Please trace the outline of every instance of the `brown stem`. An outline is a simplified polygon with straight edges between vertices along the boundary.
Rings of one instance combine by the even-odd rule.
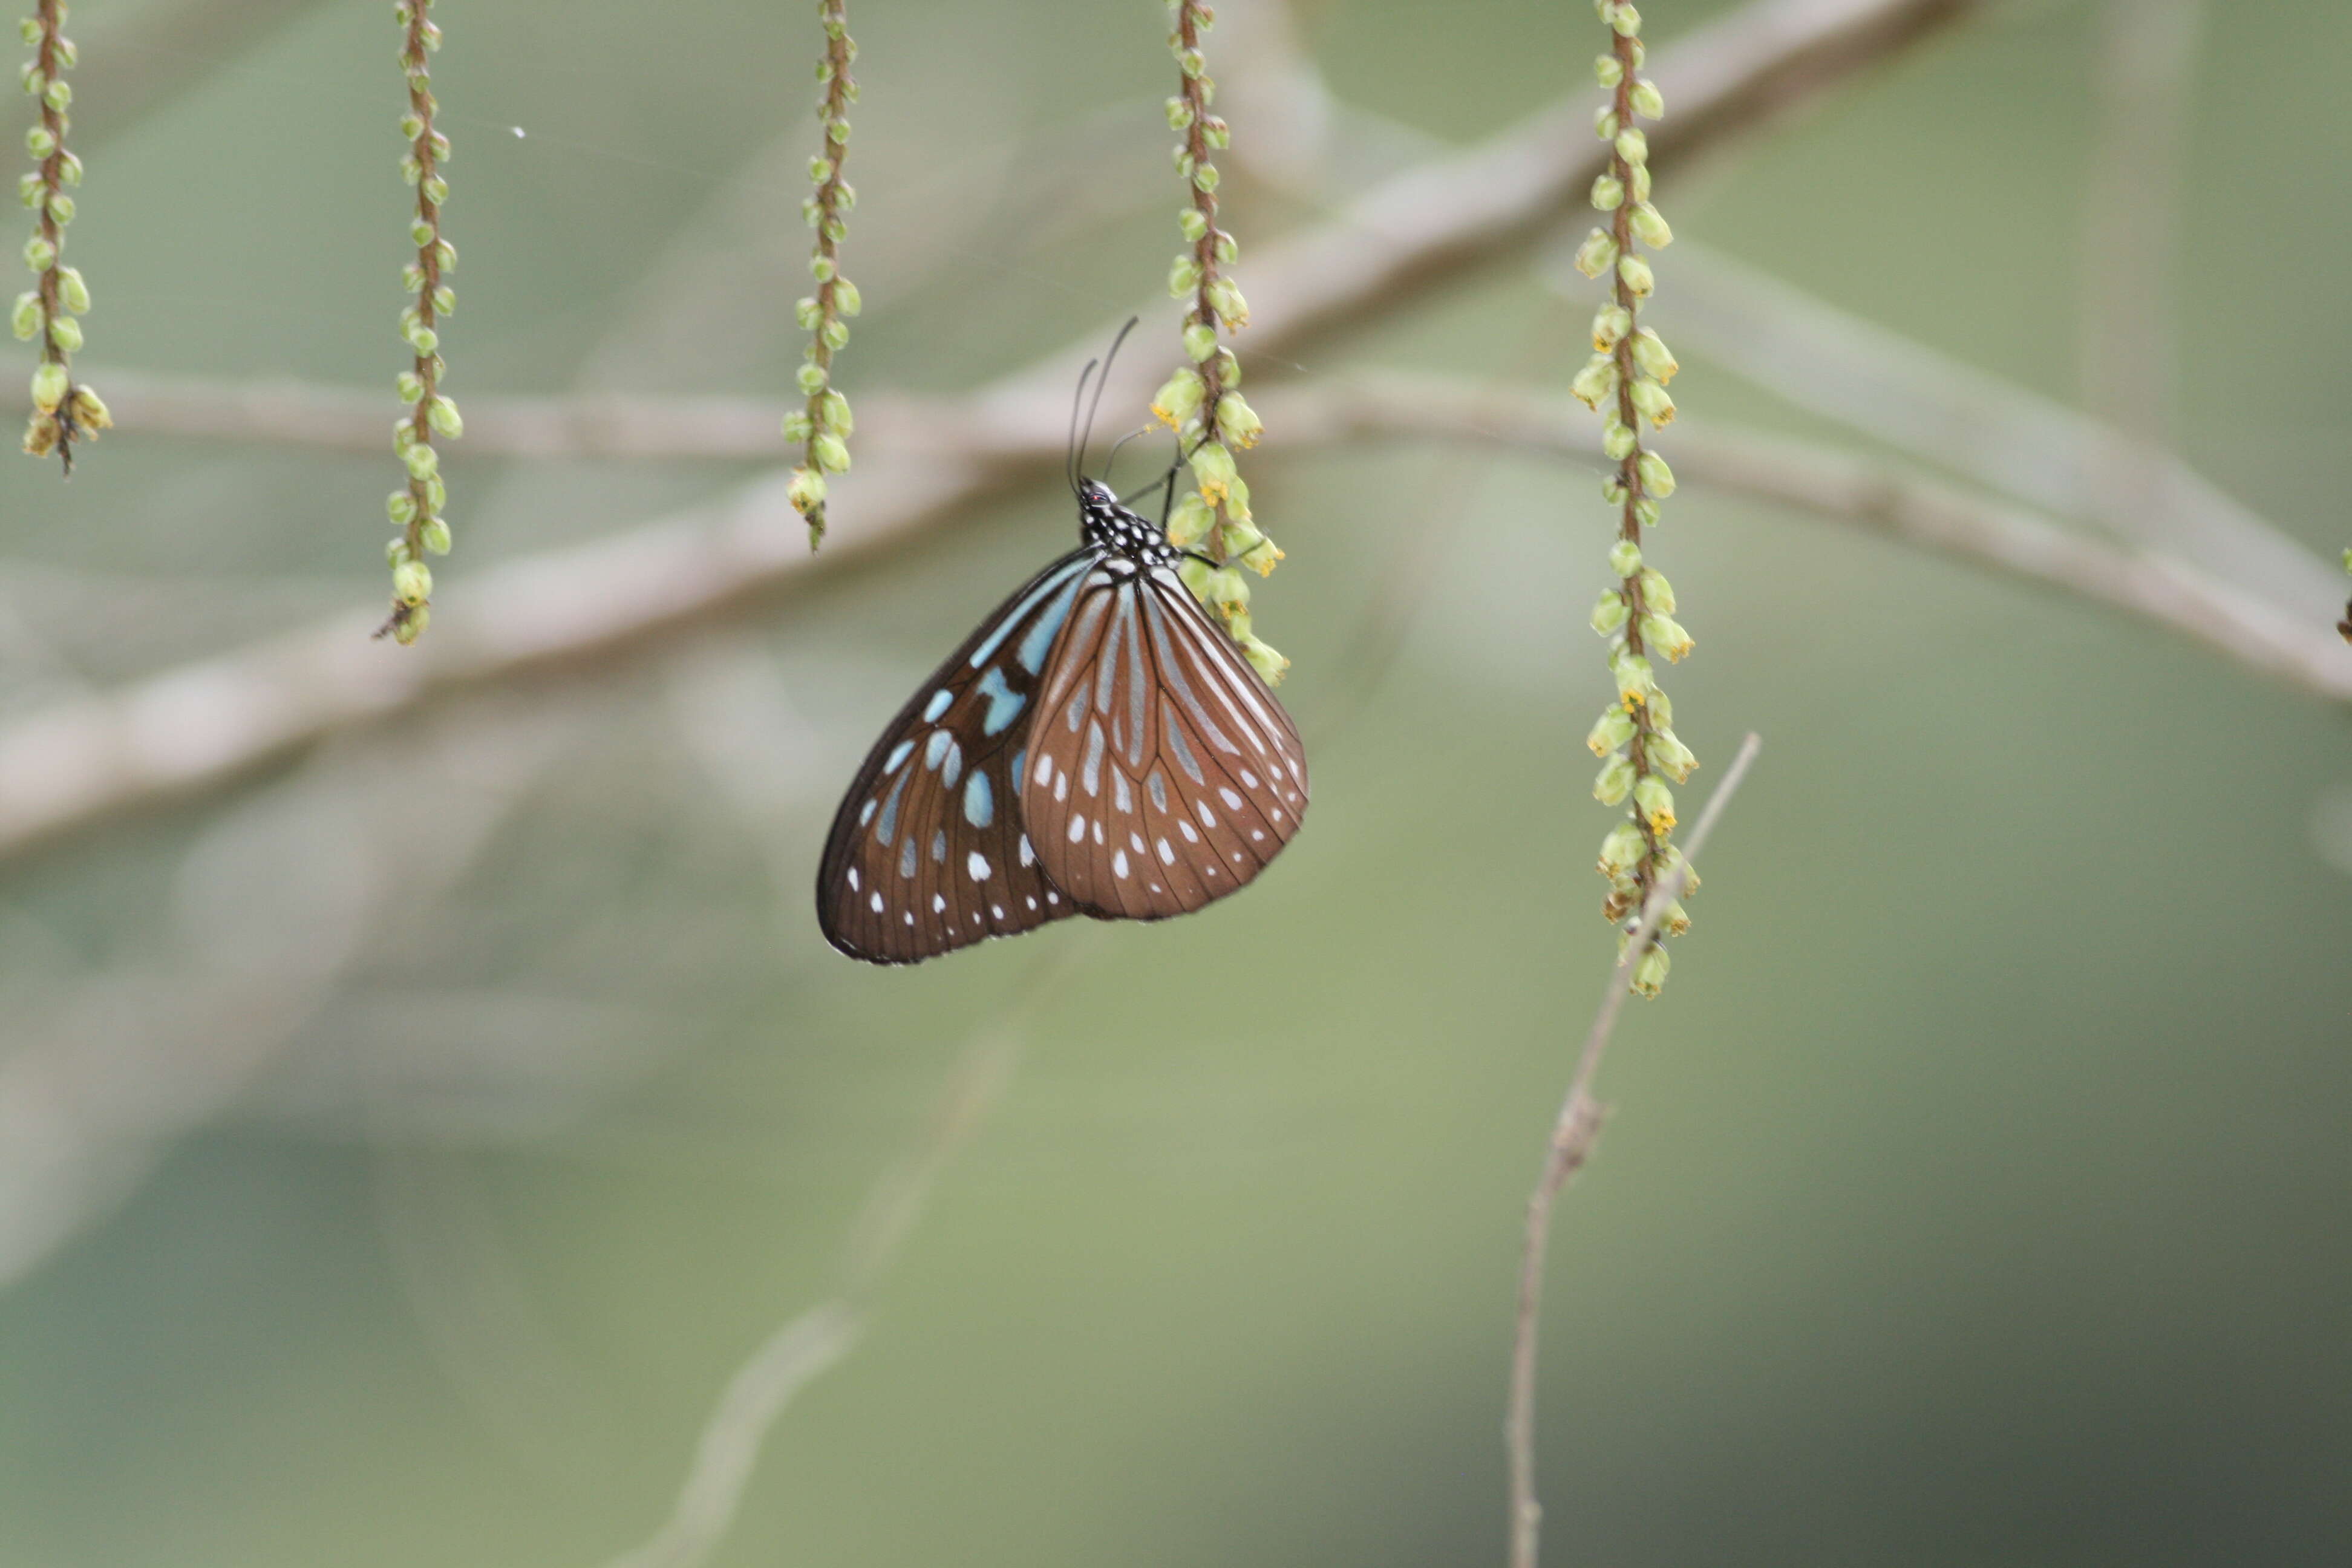
[[[68,115],[52,103],[45,89],[40,98],[40,121],[54,144],[37,166],[41,195],[36,230],[53,250],[50,263],[38,276],[37,289],[42,314],[41,360],[68,368],[68,381],[53,417],[56,423],[55,444],[65,477],[71,478],[75,442],[83,434],[77,421],[68,353],[59,346],[50,327],[65,314],[62,294],[64,232],[52,209],[52,203],[64,188],[64,173],[68,156],[65,143],[69,122]],[[37,0],[36,15],[41,36],[35,60],[45,87],[60,79],[66,68],[62,0]]]

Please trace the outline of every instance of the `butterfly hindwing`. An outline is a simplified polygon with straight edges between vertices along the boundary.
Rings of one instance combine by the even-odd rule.
[[[884,963],[911,963],[993,936],[1014,934],[1078,911],[1046,880],[1024,829],[1019,786],[1036,710],[1034,700],[1053,647],[1099,552],[1087,547],[1063,557],[1011,597],[917,690],[871,750],[835,818],[818,874],[817,900],[821,928],[833,945],[852,956]]]
[[[1287,713],[1241,653],[1168,567],[1110,558],[1087,572],[1046,668],[1020,787],[1022,814],[1045,877],[1086,912],[1103,918],[1156,919],[1191,911],[1250,882],[1296,833],[1309,794],[1303,749]]]

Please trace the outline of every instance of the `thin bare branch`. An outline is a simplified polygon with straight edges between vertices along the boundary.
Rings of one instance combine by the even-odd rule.
[[[1685,887],[1694,861],[1760,749],[1760,736],[1749,733],[1685,844],[1685,859],[1654,887],[1609,980],[1607,991],[1588,1035],[1549,1143],[1544,1167],[1528,1204],[1506,1434],[1511,1477],[1511,1568],[1537,1568],[1541,1508],[1537,1496],[1534,1465],[1535,1405],[1540,1303],[1551,1210],[1559,1192],[1589,1158],[1606,1113],[1591,1090],[1631,986],[1634,966],[1656,935],[1666,913]]]
[[[1661,324],[1672,342],[1685,343],[1776,395],[2037,509],[2119,531],[2127,543],[2161,549],[2324,626],[2341,598],[2340,577],[2335,567],[2168,453],[2159,452],[2088,416],[1843,310],[1717,252],[1685,241],[1676,247],[1678,287]],[[2118,465],[2136,465],[2146,472],[2147,509],[2121,513],[2107,502]],[[1573,293],[1584,284],[1562,264],[1559,283]]]
[[[1769,501],[1816,518],[1865,528],[1893,539],[2080,596],[2179,633],[2241,665],[2330,702],[2352,703],[2352,652],[2320,625],[2163,552],[2121,548],[1876,459],[1767,435],[1711,427],[1685,419],[1676,422],[1676,473],[1690,483]],[[1596,434],[1566,399],[1501,389],[1453,388],[1416,376],[1410,381],[1360,383],[1296,398],[1262,398],[1268,417],[1279,412],[1289,447],[1409,437],[1476,440],[1516,450],[1546,452],[1601,462]]]

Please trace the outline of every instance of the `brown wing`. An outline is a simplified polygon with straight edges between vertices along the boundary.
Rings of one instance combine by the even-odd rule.
[[[852,956],[879,963],[912,963],[994,936],[1016,934],[1077,910],[1045,879],[1023,827],[1018,784],[1035,712],[1035,688],[1055,640],[1098,552],[1084,549],[1058,561],[1006,602],[918,689],[870,752],[836,814],[818,873],[817,903],[821,927],[833,946]]]
[[[1171,572],[1111,560],[1090,571],[1047,666],[1021,787],[1021,812],[1046,878],[1087,913],[1102,918],[1156,919],[1192,911],[1249,883],[1297,832],[1309,795],[1305,759],[1296,728],[1273,693]]]

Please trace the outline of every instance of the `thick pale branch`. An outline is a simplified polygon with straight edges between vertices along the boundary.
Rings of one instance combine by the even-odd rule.
[[[451,616],[427,658],[385,658],[363,637],[373,617],[363,613],[170,672],[99,699],[80,699],[0,728],[0,853],[228,776],[331,731],[405,709],[431,694],[646,645],[659,631],[701,621],[815,568],[792,531],[779,527],[782,479],[772,479],[710,510],[499,566],[450,595],[467,613]],[[2234,660],[2329,701],[2352,703],[2352,649],[2287,613],[2166,556],[2126,551],[1869,459],[1750,434],[1707,430],[1677,423],[1675,460],[1686,481],[1850,524],[2092,600],[2182,634]],[[1444,384],[1418,376],[1408,382],[1267,389],[1258,403],[1292,453],[1359,440],[1439,439],[1598,461],[1591,421],[1558,396]],[[1060,415],[1022,425],[948,405],[920,422],[949,456],[873,464],[837,487],[857,501],[861,528],[845,531],[835,560],[882,551],[995,482],[1045,472],[1060,456]]]

